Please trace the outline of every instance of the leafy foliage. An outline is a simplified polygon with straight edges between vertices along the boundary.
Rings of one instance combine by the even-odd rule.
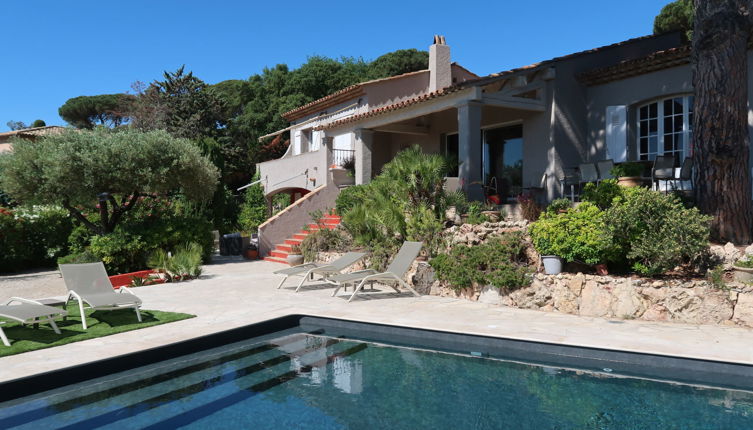
[[[638,272],[645,275],[653,275],[665,272],[699,257],[708,247],[710,217],[703,215],[695,208],[685,208],[680,200],[675,196],[643,188],[631,188],[626,190],[624,196],[618,199],[612,207],[606,211],[604,220],[607,224],[621,255]]]
[[[369,66],[370,70],[369,74],[372,79],[375,79],[398,75],[428,68],[428,64],[429,56],[427,51],[419,51],[415,49],[404,49],[385,54],[374,60]]]
[[[7,272],[16,271],[28,268],[40,267],[52,265],[58,257],[68,252],[68,237],[73,227],[69,214],[63,208],[52,206],[37,206],[33,207],[21,207],[11,210],[0,208],[0,259],[0,272]]]
[[[624,188],[618,185],[616,179],[606,179],[597,184],[595,183],[587,183],[584,187],[581,195],[581,199],[592,203],[603,210],[611,207],[615,199],[622,196],[624,191]]]
[[[541,213],[541,208],[535,200],[533,196],[529,194],[522,194],[517,197],[517,201],[520,207],[523,218],[531,222],[538,220]]]
[[[554,200],[547,206],[546,211],[549,213],[554,214],[558,213],[562,211],[566,211],[572,208],[572,203],[569,199],[565,198],[559,198]]]
[[[676,0],[663,7],[659,14],[655,18],[653,28],[654,34],[660,34],[678,31],[683,31],[687,40],[691,40],[693,31],[694,19],[694,9],[693,0]]]
[[[468,216],[466,222],[469,224],[480,224],[484,222],[488,222],[490,220],[486,215],[482,214],[484,207],[480,202],[471,202],[467,208],[467,214]]]
[[[70,131],[57,135],[51,135],[33,142],[20,139],[14,140],[14,152],[0,158],[0,186],[15,199],[28,204],[59,204],[94,232],[101,234],[113,231],[124,215],[138,204],[140,196],[167,193],[179,191],[191,200],[205,200],[211,196],[217,183],[217,170],[192,142],[172,137],[164,131],[140,132],[133,130],[96,130],[92,131]],[[98,225],[89,220],[85,213],[98,211],[100,215]],[[107,192],[97,209],[97,196]]]
[[[163,249],[159,249],[152,254],[147,263],[150,268],[157,270],[165,274],[167,282],[182,281],[198,277],[201,273],[202,253],[202,248],[198,243],[191,242],[182,245],[176,248],[174,255],[170,254]]]
[[[422,203],[412,211],[406,221],[406,238],[410,241],[418,241],[424,243],[424,249],[428,251],[429,255],[433,256],[439,251],[443,244],[441,235],[443,228],[442,223],[432,209],[425,203]]]
[[[336,206],[335,210],[338,215],[343,216],[347,214],[352,208],[366,200],[367,194],[370,189],[368,185],[357,185],[345,188],[341,190],[336,200]]]
[[[6,124],[11,131],[16,131],[25,129],[30,128],[22,121],[17,121],[11,120],[6,123]]]
[[[638,177],[642,175],[645,167],[642,163],[634,162],[626,162],[614,166],[610,172],[611,175],[615,177]]]
[[[458,290],[476,285],[492,285],[504,291],[510,291],[530,285],[531,280],[527,267],[528,262],[525,253],[525,248],[522,233],[507,233],[477,246],[454,246],[448,254],[442,254],[432,259],[430,263],[440,280],[449,282],[451,287]]]
[[[312,232],[301,242],[300,249],[305,261],[310,262],[315,260],[319,252],[340,251],[346,251],[352,243],[351,238],[343,231],[339,229],[332,229],[324,228]]]
[[[238,224],[243,231],[254,233],[258,230],[259,225],[266,221],[267,217],[267,205],[261,184],[256,184],[246,189],[245,194],[245,199],[241,207],[238,219]],[[258,172],[253,179],[255,181],[259,179]]]
[[[588,202],[583,202],[578,207],[561,214],[546,212],[534,223],[530,226],[529,231],[535,247],[541,255],[556,255],[569,262],[578,261],[593,265],[606,262],[613,252],[612,233],[607,226],[603,212],[596,206]]]
[[[46,125],[45,121],[40,119],[36,119],[32,124],[31,126],[32,128],[45,127]]]
[[[68,99],[58,110],[59,115],[67,122],[76,128],[85,129],[93,129],[96,125],[100,125],[110,127],[116,127],[128,121],[128,116],[126,111],[134,99],[134,95],[124,94],[101,94],[103,95],[85,96],[80,96]]]

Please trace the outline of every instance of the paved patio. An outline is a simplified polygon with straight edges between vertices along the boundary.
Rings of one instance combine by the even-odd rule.
[[[753,364],[753,330],[734,327],[704,326],[636,321],[618,321],[500,307],[462,300],[430,296],[414,297],[406,293],[398,295],[389,287],[347,304],[347,296],[331,297],[332,288],[314,284],[297,294],[292,291],[297,280],[290,280],[282,290],[274,289],[280,278],[271,272],[284,266],[276,263],[238,261],[206,266],[201,279],[183,283],[158,285],[137,288],[133,291],[143,299],[145,308],[196,314],[196,318],[120,334],[7,357],[0,358],[0,382],[12,379],[158,346],[290,314],[303,314],[482,335],[714,360]]]

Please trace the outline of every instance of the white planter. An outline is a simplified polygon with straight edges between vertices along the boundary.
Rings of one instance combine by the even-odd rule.
[[[544,267],[545,274],[551,275],[555,275],[561,273],[563,265],[561,257],[555,256],[550,255],[548,256],[541,256]]]
[[[333,182],[338,186],[347,186],[355,184],[355,177],[351,175],[347,169],[341,168],[331,168],[330,171],[332,175]]]

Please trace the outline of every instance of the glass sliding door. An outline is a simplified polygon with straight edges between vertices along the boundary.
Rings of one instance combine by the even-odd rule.
[[[485,185],[494,187],[496,185],[497,193],[503,203],[514,202],[516,197],[522,192],[523,154],[523,129],[521,124],[484,130],[482,154],[483,177]]]

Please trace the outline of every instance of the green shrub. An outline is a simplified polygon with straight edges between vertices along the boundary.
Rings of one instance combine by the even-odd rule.
[[[362,203],[367,197],[369,188],[368,185],[358,185],[347,187],[341,190],[336,200],[336,206],[335,210],[338,215],[343,216],[349,212],[353,207]]]
[[[68,245],[67,240],[73,226],[68,212],[61,208],[53,206],[36,206],[32,207],[18,207],[12,211],[0,208],[0,272],[16,271],[31,268],[53,266],[59,257],[68,253]]]
[[[627,162],[616,165],[611,169],[610,174],[615,177],[641,177],[645,168],[642,163],[632,162]]]
[[[624,193],[605,214],[605,220],[611,231],[616,245],[624,261],[641,274],[650,276],[662,273],[697,259],[708,247],[710,217],[703,215],[695,208],[685,208],[680,200],[675,196],[643,188],[628,188]]]
[[[242,230],[251,233],[256,233],[259,226],[267,220],[268,210],[267,204],[261,184],[256,184],[246,189],[244,201],[240,208],[240,212],[238,216],[238,224]],[[258,172],[253,179],[255,182],[259,177]]]
[[[540,218],[541,212],[541,208],[534,198],[531,194],[525,193],[527,194],[522,194],[517,197],[517,201],[520,207],[521,213],[524,219],[528,220],[530,222],[534,222]]]
[[[57,264],[75,264],[92,263],[102,261],[98,258],[87,249],[79,253],[71,254],[58,258]]]
[[[595,183],[589,183],[584,186],[581,196],[581,200],[593,203],[598,207],[603,210],[607,209],[613,205],[615,198],[621,197],[625,189],[617,184],[617,179],[606,179],[597,184]]]
[[[187,243],[177,247],[173,256],[164,250],[160,249],[153,252],[148,259],[148,264],[150,268],[157,270],[165,274],[168,282],[180,280],[185,280],[198,277],[201,273],[202,253],[202,249],[200,245],[196,243]]]
[[[565,198],[559,198],[554,200],[547,206],[546,211],[550,213],[554,213],[555,214],[572,208],[572,203],[569,199]]]
[[[104,263],[110,275],[131,272],[131,271],[142,270],[146,267],[146,259],[150,250],[141,236],[128,233],[119,229],[114,232],[106,235],[98,235],[91,238],[90,245],[88,249],[92,254]]]
[[[313,231],[301,242],[300,249],[305,261],[310,262],[315,260],[318,253],[322,252],[337,251],[335,252],[346,251],[351,244],[351,240],[344,232],[339,229],[330,229],[326,228]]]
[[[410,241],[419,241],[424,243],[423,249],[431,256],[435,256],[442,246],[442,234],[443,227],[442,223],[431,209],[426,204],[422,203],[410,215],[406,221],[406,238]]]
[[[466,194],[461,190],[455,190],[457,191],[447,193],[445,197],[445,206],[449,208],[449,207],[454,206],[458,214],[465,214],[469,209],[469,203]]]
[[[472,202],[468,205],[467,214],[467,218],[466,223],[475,225],[490,221],[486,215],[482,214],[484,207],[480,202]]]
[[[546,212],[534,223],[530,226],[529,231],[535,247],[541,255],[556,255],[568,262],[579,261],[591,265],[606,262],[613,252],[612,235],[606,224],[604,213],[596,206],[588,202],[583,202],[578,207],[561,214]]]
[[[526,257],[522,233],[508,233],[496,238],[492,239],[483,244],[472,246],[454,246],[448,254],[442,254],[432,259],[430,263],[440,280],[448,282],[452,288],[458,290],[476,285],[492,285],[504,291],[510,291],[530,285],[531,280]]]

